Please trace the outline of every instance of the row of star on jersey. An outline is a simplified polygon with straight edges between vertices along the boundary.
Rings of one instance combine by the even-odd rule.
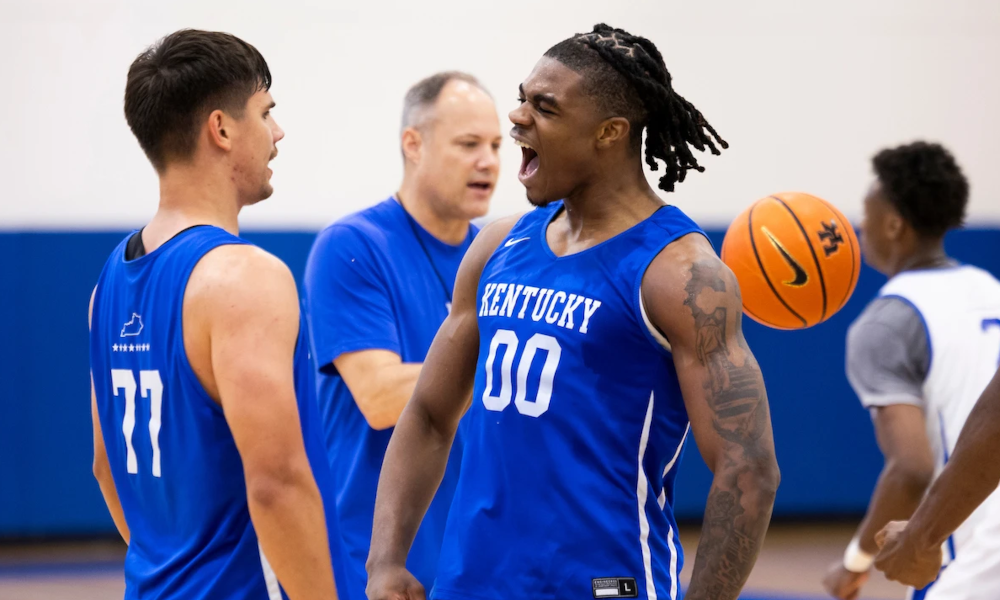
[[[125,343],[120,345],[116,344],[111,347],[114,352],[148,352],[150,349],[150,344],[141,344],[137,345],[133,344],[126,345]]]

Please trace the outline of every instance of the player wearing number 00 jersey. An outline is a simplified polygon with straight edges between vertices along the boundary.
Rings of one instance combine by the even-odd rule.
[[[271,196],[269,163],[283,134],[271,115],[270,72],[257,49],[228,34],[185,30],[170,35],[138,57],[130,69],[125,102],[127,120],[160,176],[160,204],[147,226],[123,239],[105,264],[92,297],[90,342],[94,439],[94,471],[114,522],[129,546],[124,565],[127,600],[280,600],[286,591],[291,600],[335,598],[326,508],[332,508],[332,481],[322,441],[308,349],[293,278],[282,262],[237,237],[239,209]]]
[[[721,262],[697,226],[676,207],[665,205],[646,181],[641,164],[642,129],[647,129],[647,158],[667,163],[660,189],[671,191],[686,169],[697,167],[690,149],[724,144],[696,109],[673,91],[662,57],[650,41],[600,24],[591,32],[565,40],[548,51],[521,86],[521,106],[511,112],[512,136],[524,148],[520,179],[535,210],[516,220],[504,219],[485,227],[465,256],[456,281],[453,309],[435,338],[414,393],[390,441],[380,479],[368,573],[369,600],[420,599],[424,591],[405,567],[406,552],[443,471],[460,416],[467,435],[459,480],[449,516],[432,598],[451,600],[599,598],[678,599],[683,559],[672,509],[677,468],[689,430],[714,475],[688,597],[692,600],[735,600],[752,567],[769,521],[778,479],[766,396],[760,371],[742,335],[739,294],[734,276]]]

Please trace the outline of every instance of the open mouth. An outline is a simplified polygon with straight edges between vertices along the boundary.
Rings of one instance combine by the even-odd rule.
[[[531,177],[537,172],[539,165],[539,158],[537,152],[531,147],[525,143],[515,139],[515,144],[522,148],[522,164],[519,173],[519,177],[522,181]]]
[[[466,185],[470,188],[476,190],[485,192],[489,192],[492,188],[492,184],[485,182],[472,182]]]

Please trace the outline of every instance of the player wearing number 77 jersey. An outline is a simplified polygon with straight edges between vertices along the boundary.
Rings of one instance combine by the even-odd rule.
[[[313,378],[293,277],[281,261],[237,238],[239,210],[271,196],[269,162],[283,133],[271,116],[270,73],[262,56],[250,45],[228,34],[183,29],[141,54],[130,67],[125,96],[125,117],[160,177],[160,208],[146,227],[122,240],[105,265],[91,301],[91,358],[94,471],[114,521],[129,547],[125,562],[126,598],[139,600],[258,599],[281,600],[283,589],[291,599],[336,599],[332,570],[324,496],[333,507],[333,490],[311,385]]]
[[[406,553],[445,468],[450,444],[465,408],[466,445],[432,597],[447,600],[630,598],[677,600],[682,555],[672,510],[675,474],[689,428],[714,475],[688,599],[735,600],[752,568],[768,525],[779,478],[763,379],[741,331],[741,302],[735,278],[718,258],[698,227],[677,208],[665,205],[647,183],[641,165],[642,129],[647,128],[647,158],[664,160],[667,170],[660,187],[670,192],[688,169],[700,169],[690,149],[724,144],[696,109],[673,91],[662,57],[650,41],[603,25],[550,48],[521,87],[521,106],[511,113],[514,139],[524,148],[520,179],[536,211],[489,225],[476,239],[458,271],[452,312],[435,338],[414,393],[389,443],[378,489],[367,588],[369,600],[421,599],[426,591],[405,569]]]

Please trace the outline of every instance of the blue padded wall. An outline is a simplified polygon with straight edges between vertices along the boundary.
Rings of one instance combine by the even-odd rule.
[[[125,234],[121,232],[45,232],[0,232],[0,537],[107,534],[115,531],[90,470],[92,456],[89,405],[87,310],[89,295],[108,254]],[[861,409],[843,374],[845,331],[885,279],[866,267],[849,305],[828,322],[808,330],[792,332],[770,330],[746,319],[746,334],[764,372],[770,398],[778,455],[783,477],[775,512],[779,516],[811,516],[857,514],[863,511],[881,465],[868,414]],[[700,516],[712,477],[691,443],[684,456],[677,486],[676,510],[683,519]],[[1000,229],[971,229],[952,233],[947,245],[953,256],[1000,274]],[[244,236],[285,260],[300,281],[314,232],[250,232]],[[716,248],[721,246],[723,231],[709,231]]]

